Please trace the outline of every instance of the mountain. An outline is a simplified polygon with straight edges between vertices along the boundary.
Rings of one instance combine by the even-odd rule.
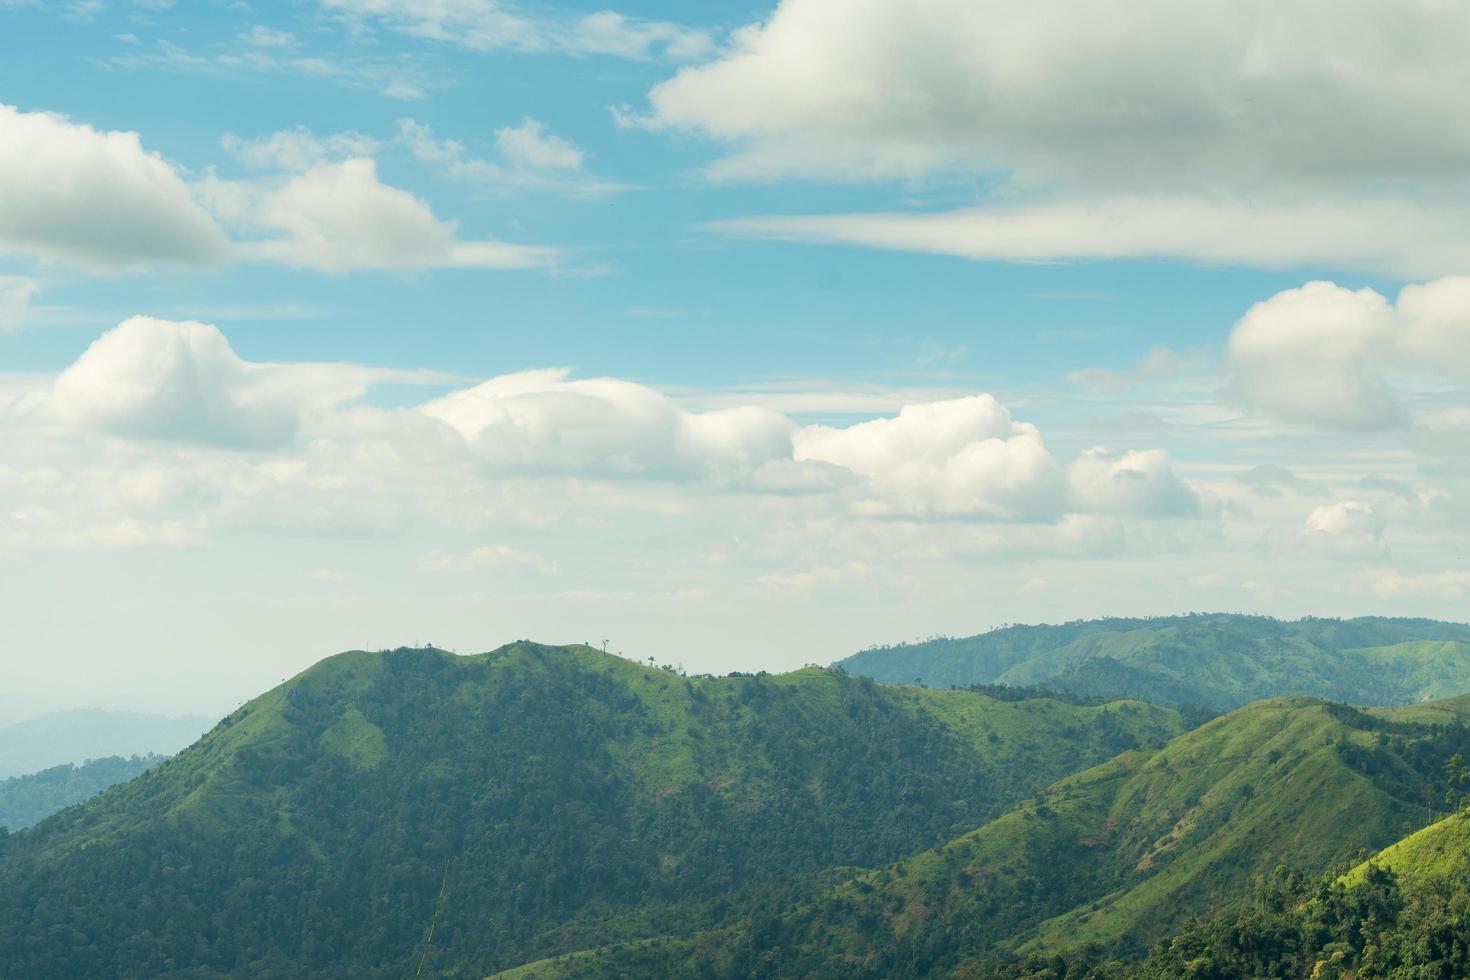
[[[710,931],[656,935],[531,964],[507,975],[524,978],[628,976],[789,977],[984,976],[1017,955],[1045,962],[1051,957],[1138,953],[1180,927],[1251,896],[1255,882],[1282,865],[1314,877],[1352,857],[1392,843],[1427,822],[1445,758],[1470,746],[1470,731],[1462,724],[1425,724],[1420,709],[1369,712],[1306,698],[1284,698],[1249,705],[1175,738],[1161,749],[1140,748],[1057,782],[991,822],[939,846],[881,868],[859,872],[816,893],[794,897],[786,906],[750,909]],[[1467,705],[1461,700],[1433,707],[1436,718],[1463,722]],[[1185,970],[1159,976],[1238,976]]]
[[[1470,976],[1470,819],[1464,813],[1446,818],[1407,837],[1340,877],[1329,875],[1316,879],[1280,870],[1264,878],[1252,896],[1207,921],[1193,922],[1139,960],[1118,960],[1094,965],[1076,957],[1034,957],[1006,968],[985,971],[983,975],[1003,980],[1124,980],[1171,980],[1178,977],[1340,978],[1346,980],[1386,980],[1411,977],[1458,978]]]
[[[10,777],[0,781],[0,826],[13,830],[24,829],[67,807],[87,800],[109,787],[130,780],[164,759],[162,755],[135,756],[127,758],[114,756],[100,759],[88,760],[80,765],[65,764],[27,775]]]
[[[113,756],[172,754],[195,740],[218,720],[202,716],[166,716],[95,709],[79,709],[52,713],[0,728],[0,778],[34,773],[57,766]]]
[[[968,638],[941,638],[862,651],[838,662],[848,672],[886,683],[918,683],[937,688],[992,684],[1047,687],[1086,696],[1131,697],[1161,704],[1194,704],[1220,712],[1273,696],[1302,695],[1361,705],[1396,705],[1449,697],[1470,690],[1470,625],[1429,620],[1380,618],[1277,620],[1265,617],[1224,614],[1198,614],[1174,617],[1080,621],[1054,626],[1011,626]]]
[[[16,976],[293,977],[306,975],[479,976],[566,951],[589,948],[678,927],[692,934],[742,913],[818,894],[855,873],[936,846],[998,815],[1055,779],[1134,747],[1161,744],[1184,729],[1179,712],[1135,702],[1083,705],[1052,698],[995,699],[976,692],[887,687],[820,667],[777,676],[686,677],[581,647],[550,647],[524,642],[471,658],[430,649],[343,653],[239,708],[192,746],[137,778],[0,842],[0,961]]]

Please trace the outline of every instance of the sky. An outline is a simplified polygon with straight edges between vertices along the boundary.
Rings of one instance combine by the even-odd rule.
[[[774,3],[509,4],[492,0],[0,1],[0,722],[79,704],[164,712],[223,711],[335,651],[426,644],[475,653],[518,639],[586,643],[698,672],[792,669],[877,644],[1024,622],[1221,610],[1279,615],[1418,615],[1462,619],[1470,582],[1470,6],[1421,0],[1143,0],[1084,6],[1053,0],[780,0]]]

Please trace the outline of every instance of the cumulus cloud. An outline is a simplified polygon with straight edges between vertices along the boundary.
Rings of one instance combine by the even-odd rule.
[[[844,176],[915,175],[955,168],[1015,174],[1025,180],[1150,190],[1180,184],[1226,186],[1368,180],[1451,179],[1470,162],[1470,137],[1443,122],[1470,113],[1470,12],[1457,5],[1360,0],[1335,8],[1330,18],[1311,0],[1266,4],[1211,0],[1182,7],[1164,0],[1081,7],[1059,0],[1020,4],[1004,0],[932,0],[916,7],[879,0],[783,0],[766,21],[736,32],[730,47],[710,63],[686,67],[650,92],[653,124],[701,131],[733,144],[734,153],[715,167],[723,175],[750,176],[803,173]]]
[[[629,520],[707,519],[712,512],[738,516],[762,545],[749,580],[792,564],[790,548],[814,519],[837,527],[819,538],[846,543],[832,554],[803,556],[797,570],[875,562],[874,534],[913,549],[917,560],[986,555],[1086,557],[1165,545],[1147,529],[1157,518],[1207,514],[1199,493],[1175,475],[1164,453],[1089,451],[1065,466],[1051,455],[1037,431],[988,394],[908,405],[890,414],[847,426],[799,425],[772,408],[734,402],[699,410],[643,384],[616,378],[576,378],[560,368],[505,375],[407,407],[382,409],[363,397],[372,385],[387,382],[463,384],[461,380],[341,364],[276,364],[243,359],[213,325],[135,317],[104,334],[57,377],[0,376],[0,421],[8,451],[0,466],[0,514],[11,515],[0,548],[177,546],[229,533],[365,538],[402,535],[422,524],[473,532],[509,527],[541,529],[574,522],[603,534]],[[423,571],[494,570],[551,574],[556,559],[497,544],[428,554],[418,564]]]
[[[498,129],[495,134],[498,149],[511,163],[528,168],[541,168],[561,170],[578,170],[583,166],[584,152],[570,142],[549,132],[540,121],[527,117],[517,126]]]
[[[1343,429],[1369,430],[1405,425],[1411,416],[1392,380],[1394,371],[1463,378],[1470,369],[1470,277],[1453,277],[1403,288],[1394,304],[1373,289],[1350,290],[1327,281],[1310,282],[1255,304],[1235,326],[1229,340],[1229,362],[1234,396],[1244,403],[1290,421]]]
[[[1145,516],[1186,516],[1200,514],[1206,507],[1199,493],[1175,474],[1168,454],[1162,450],[1133,451],[1115,454],[1104,448],[1094,448],[1081,454],[1068,466],[1067,477],[1071,500],[1076,511],[1097,513]]]
[[[1005,520],[1040,519],[1059,513],[1064,495],[1063,476],[1034,425],[1013,420],[1008,410],[989,394],[904,407],[896,417],[871,420],[842,429],[816,424],[796,433],[795,458],[836,464],[866,477],[877,494],[862,505],[867,512],[918,515],[933,513],[974,516]]]
[[[793,424],[775,412],[750,406],[694,413],[681,410],[665,396],[647,386],[612,378],[570,379],[567,369],[546,369],[501,376],[428,403],[421,410],[457,430],[486,464],[498,469],[533,472],[576,473],[616,477],[727,474],[790,458]]]
[[[983,174],[991,191],[985,206],[933,213],[857,213],[741,218],[716,225],[727,234],[808,242],[843,243],[1007,261],[1169,258],[1278,268],[1308,265],[1422,277],[1459,272],[1470,261],[1469,204],[1458,176],[1470,163],[1470,137],[1443,122],[1470,113],[1470,12],[1457,5],[1354,0],[1325,15],[1317,0],[1266,3],[1208,0],[1183,7],[1161,0],[1079,7],[1064,0],[932,0],[916,5],[876,0],[782,0],[768,19],[738,31],[717,58],[684,68],[651,89],[647,112],[620,111],[623,123],[709,135],[726,150],[705,172],[714,180],[931,178]]]
[[[259,369],[241,360],[217,328],[197,322],[174,322],[135,316],[102,336],[57,378],[50,407],[61,420],[123,437],[258,448],[283,445],[293,438],[299,420],[293,406],[269,397],[258,383]]]
[[[1317,507],[1308,514],[1299,540],[1306,551],[1326,557],[1345,560],[1355,560],[1384,556],[1388,550],[1383,535],[1385,523],[1371,505],[1357,500],[1345,500]]]
[[[169,442],[237,449],[279,449],[291,445],[305,416],[357,399],[375,382],[424,380],[417,372],[402,372],[331,363],[276,364],[246,361],[238,356],[217,326],[191,321],[171,321],[137,315],[105,333],[56,378],[48,397],[28,402],[44,418],[75,428],[136,440]]]
[[[136,132],[100,131],[53,113],[24,112],[12,106],[0,105],[0,250],[114,273],[159,262],[205,265],[225,260],[229,246],[225,235],[195,199],[185,181],[165,159],[144,149]]]
[[[281,237],[251,240],[238,246],[243,255],[333,273],[362,269],[401,270],[441,268],[526,269],[554,265],[559,252],[551,247],[514,244],[493,240],[466,240],[459,237],[456,222],[437,219],[426,202],[404,190],[381,183],[373,159],[355,158],[336,163],[321,163],[275,187],[216,181],[210,187],[210,199],[217,212],[241,228],[278,233]]]

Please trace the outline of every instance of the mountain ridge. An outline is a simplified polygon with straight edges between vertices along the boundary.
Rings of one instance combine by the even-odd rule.
[[[1415,618],[1363,617],[1352,619],[1307,618],[1289,621],[1260,616],[1215,613],[1165,617],[1080,620],[1058,625],[1010,626],[966,638],[939,637],[908,644],[870,648],[837,661],[844,670],[885,683],[922,683],[933,688],[990,684],[1048,687],[1085,696],[1132,696],[1162,704],[1196,704],[1217,712],[1265,698],[1295,694],[1368,705],[1394,705],[1441,698],[1470,691],[1470,625]]]
[[[0,957],[32,975],[299,975],[303,969],[398,977],[416,956],[443,881],[449,890],[429,963],[435,970],[489,973],[609,935],[639,908],[683,913],[703,901],[709,922],[752,887],[801,888],[802,876],[883,863],[961,833],[1063,773],[1132,745],[1160,743],[1185,727],[1177,712],[1137,702],[1079,705],[1048,698],[999,701],[974,692],[889,688],[820,667],[784,674],[694,679],[580,646],[549,647],[523,641],[467,658],[436,650],[356,651],[326,659],[233,712],[194,745],[142,776],[7,839],[0,854]],[[75,933],[87,942],[45,943],[34,937]],[[214,935],[207,949],[184,936]]]

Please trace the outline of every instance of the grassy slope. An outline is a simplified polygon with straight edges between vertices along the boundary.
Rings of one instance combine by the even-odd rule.
[[[1470,626],[1424,620],[1373,618],[1284,622],[1261,617],[1218,614],[1138,620],[1106,620],[1051,626],[1010,627],[978,636],[862,651],[841,662],[846,670],[885,682],[911,682],[918,677],[934,688],[989,683],[1050,685],[1090,695],[1142,697],[1162,704],[1191,702],[1223,710],[1268,697],[1299,694],[1362,704],[1397,704],[1447,696],[1470,688]]]
[[[1442,819],[1421,829],[1384,849],[1343,876],[1343,882],[1350,887],[1361,883],[1369,864],[1394,871],[1407,888],[1420,889],[1438,882],[1463,882],[1470,874],[1470,816],[1464,813]]]
[[[1136,751],[1061,780],[1015,810],[942,846],[834,886],[825,895],[784,912],[775,923],[759,920],[695,938],[673,938],[662,947],[645,943],[536,965],[523,976],[616,976],[625,965],[678,975],[885,975],[892,972],[943,972],[960,964],[963,955],[1074,949],[1094,941],[1116,948],[1137,948],[1165,934],[1180,921],[1250,892],[1252,878],[1281,863],[1318,871],[1354,853],[1372,850],[1400,837],[1424,818],[1420,801],[1395,795],[1405,783],[1405,767],[1392,748],[1381,749],[1382,771],[1367,777],[1349,760],[1380,748],[1376,720],[1301,697],[1252,704],[1177,738],[1159,751]],[[760,946],[781,951],[765,961],[742,959],[741,949],[753,946],[752,929],[761,931]],[[1461,701],[1430,708],[1441,722],[1458,717]]]
[[[839,865],[892,860],[973,826],[1044,783],[1132,744],[1161,741],[1182,730],[1176,712],[1134,702],[1082,708],[1048,699],[1000,702],[972,692],[891,689],[814,668],[774,677],[685,678],[581,647],[552,648],[522,642],[482,656],[458,658],[435,650],[345,654],[331,658],[236,711],[192,747],[150,772],[9,840],[0,863],[0,956],[52,968],[66,943],[35,943],[33,937],[84,928],[96,963],[114,962],[124,938],[136,974],[195,955],[215,970],[271,975],[275,955],[334,969],[348,962],[363,976],[394,973],[385,949],[412,955],[448,856],[458,888],[438,932],[440,966],[496,961],[646,931],[649,908],[682,915],[693,901]],[[180,951],[134,919],[140,906],[172,907],[167,929],[205,933],[246,916],[262,935],[230,936],[207,950]],[[242,883],[270,891],[277,914],[260,923]],[[322,946],[321,934],[353,951],[339,954]],[[399,896],[390,905],[375,905],[387,890]],[[190,875],[170,877],[169,867],[192,867]]]

